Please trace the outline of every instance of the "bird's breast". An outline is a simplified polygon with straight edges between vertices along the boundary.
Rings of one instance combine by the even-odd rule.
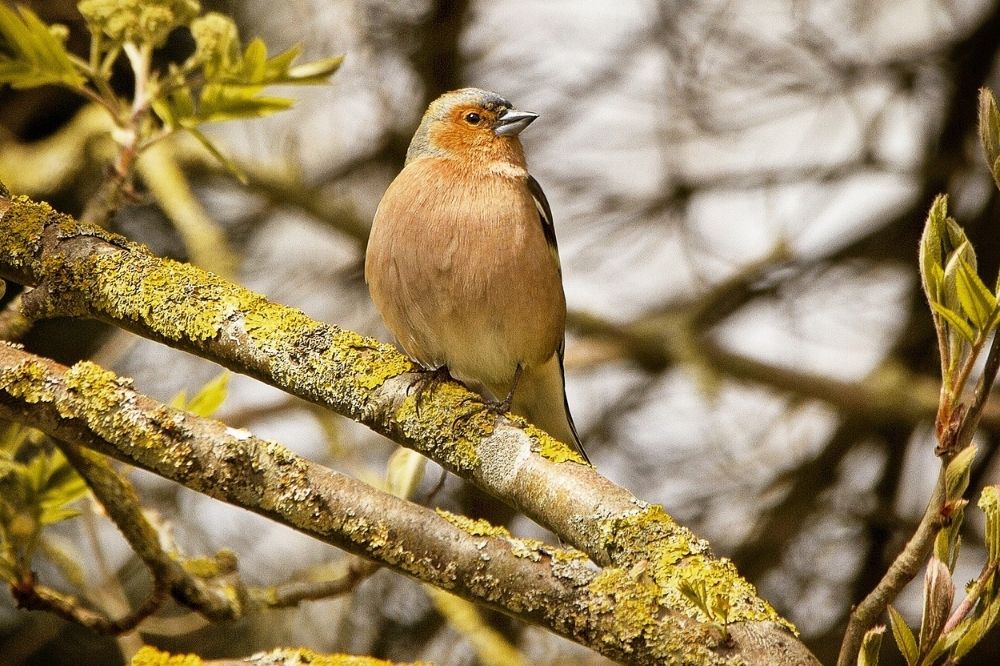
[[[366,275],[375,301],[390,329],[410,354],[431,365],[445,363],[461,374],[462,366],[489,365],[488,374],[512,374],[515,364],[541,362],[551,357],[562,338],[565,320],[565,304],[559,270],[551,253],[525,179],[484,168],[464,170],[446,160],[418,160],[409,164],[389,187],[376,213],[366,259]]]

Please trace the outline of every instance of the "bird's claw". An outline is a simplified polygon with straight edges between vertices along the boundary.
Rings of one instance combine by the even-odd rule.
[[[464,407],[468,406],[470,407],[457,416],[454,421],[455,424],[464,423],[483,412],[488,412],[498,417],[510,411],[510,399],[506,399],[502,401],[495,400],[470,396],[463,399],[460,404]]]
[[[446,366],[442,366],[434,369],[423,369],[419,371],[421,375],[408,389],[414,396],[417,415],[419,416],[421,404],[425,397],[432,397],[434,389],[443,382],[451,378],[448,370]]]

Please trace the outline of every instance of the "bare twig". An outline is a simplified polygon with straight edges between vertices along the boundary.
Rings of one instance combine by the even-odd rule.
[[[250,589],[248,595],[250,601],[256,608],[284,608],[298,605],[301,601],[324,599],[352,592],[359,584],[381,568],[377,563],[359,558],[351,558],[345,573],[337,578],[317,581],[298,581],[270,587]]]
[[[946,424],[939,423],[937,429],[940,440],[937,451],[941,457],[942,468],[930,500],[916,531],[877,586],[852,612],[838,658],[838,666],[848,666],[856,659],[863,635],[874,624],[903,587],[915,577],[931,552],[936,534],[947,522],[946,468],[955,455],[968,446],[978,426],[1000,366],[1000,336],[994,335],[983,370],[976,388],[971,406],[966,410],[956,409],[954,413],[962,415],[957,430]],[[960,394],[963,386],[955,386],[954,394]],[[947,399],[946,394],[942,393],[943,399]]]
[[[878,584],[854,609],[851,613],[836,666],[850,666],[855,663],[864,633],[875,624],[905,585],[919,573],[932,549],[936,533],[946,523],[941,511],[945,495],[945,479],[943,469],[924,514],[914,534],[894,560]]]
[[[231,592],[241,590],[239,585],[226,589],[217,589],[205,581],[188,573],[179,558],[164,551],[160,544],[160,535],[143,514],[140,501],[132,484],[122,476],[99,454],[66,440],[55,440],[58,446],[92,491],[132,548],[149,569],[157,588],[161,587],[171,592],[179,602],[214,620],[234,619],[242,615],[242,600]]]
[[[10,586],[19,608],[50,612],[62,618],[79,624],[101,634],[118,635],[131,631],[143,620],[160,608],[168,596],[168,587],[163,584],[157,584],[144,602],[135,610],[119,619],[111,619],[101,614],[83,607],[76,599],[36,583],[33,576]]]

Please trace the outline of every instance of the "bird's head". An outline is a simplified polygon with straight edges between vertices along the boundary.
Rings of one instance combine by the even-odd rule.
[[[407,163],[419,157],[434,156],[468,157],[481,162],[506,162],[520,166],[524,165],[523,152],[517,135],[539,116],[535,113],[516,110],[507,100],[495,93],[475,88],[465,88],[446,93],[431,103],[424,115],[407,152]]]

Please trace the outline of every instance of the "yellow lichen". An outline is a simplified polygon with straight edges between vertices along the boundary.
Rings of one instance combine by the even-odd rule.
[[[65,382],[68,390],[84,398],[82,403],[90,413],[104,413],[118,409],[123,399],[122,390],[128,387],[129,380],[120,378],[112,372],[104,369],[90,361],[81,361],[69,368],[65,375]]]
[[[545,543],[538,540],[526,538],[511,538],[507,540],[510,545],[512,554],[517,557],[535,562],[541,561],[543,553],[547,554],[549,549]]]
[[[56,213],[48,204],[32,202],[27,196],[19,195],[10,200],[10,206],[0,217],[0,226],[2,230],[4,251],[11,264],[16,267],[24,267],[37,252],[40,246],[42,232],[46,225],[56,223],[75,224],[71,217]]]
[[[355,351],[350,360],[349,367],[356,386],[361,389],[368,390],[378,387],[390,378],[415,370],[413,364],[391,346],[382,344],[351,331],[335,327],[335,334],[332,348],[336,350],[347,349]],[[356,353],[363,349],[365,353]]]
[[[75,267],[74,274],[85,276],[71,283],[71,287],[85,294],[92,307],[117,319],[141,323],[163,338],[174,341],[183,340],[202,341],[216,338],[226,320],[237,311],[239,304],[222,282],[193,266],[167,259],[161,259],[136,251],[89,255],[76,261],[89,265]]]
[[[702,621],[715,621],[709,617],[681,591],[684,586],[696,583],[704,589],[711,599],[718,599],[721,606],[727,608],[728,621],[770,621],[782,624],[794,632],[794,627],[780,616],[769,604],[758,597],[754,586],[741,577],[730,560],[714,558],[707,542],[699,538],[686,528],[677,524],[659,505],[647,505],[629,516],[603,521],[600,526],[613,561],[619,567],[629,567],[638,564],[636,557],[641,557],[643,566],[659,590],[659,603]]]
[[[441,508],[435,508],[436,513],[450,523],[473,536],[483,536],[510,537],[510,533],[504,526],[496,526],[483,519],[474,519],[466,516],[455,514]]]
[[[12,396],[33,404],[43,402],[50,402],[55,398],[52,389],[46,384],[47,370],[41,363],[34,361],[22,361],[12,368],[7,369],[0,373],[0,388]]]
[[[602,570],[587,587],[592,599],[591,609],[599,613],[613,613],[616,632],[615,640],[621,640],[626,643],[640,636],[658,620],[658,604],[659,588],[651,581],[633,580],[625,571],[619,568],[610,567]]]
[[[542,430],[527,423],[524,427],[525,433],[533,439],[532,450],[550,461],[558,463],[570,461],[583,465],[588,464],[582,456],[565,443],[554,438]]]
[[[310,666],[431,666],[423,662],[392,662],[372,657],[341,654],[321,654],[305,648],[279,648],[266,653],[257,654],[247,660],[248,664],[259,663]],[[132,657],[131,666],[199,666],[204,663],[199,656],[188,654],[173,655],[145,645]]]
[[[468,390],[454,382],[445,382],[435,386],[420,396],[410,395],[404,400],[394,415],[405,436],[422,441],[434,457],[446,461],[459,470],[473,470],[480,464],[474,443],[483,434],[492,433],[496,416],[479,406],[468,402]]]
[[[433,666],[424,662],[393,662],[373,657],[341,654],[321,654],[305,648],[279,648],[261,656],[261,660],[265,663],[280,663],[289,666],[394,666]]]
[[[136,652],[131,661],[131,666],[199,666],[204,663],[201,658],[192,654],[183,654],[173,655],[156,649],[156,648],[146,645]]]

